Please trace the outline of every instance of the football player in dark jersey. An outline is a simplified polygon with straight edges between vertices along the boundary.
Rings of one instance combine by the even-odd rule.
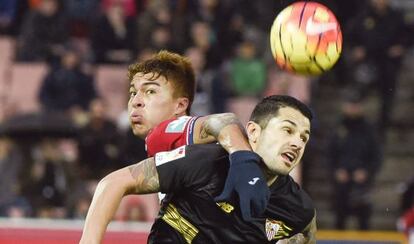
[[[248,153],[252,161],[259,161],[265,178],[254,177],[238,187],[248,189],[264,179],[272,192],[265,213],[248,221],[243,220],[237,196],[227,201],[218,202],[214,199],[224,188],[226,176],[233,170],[237,170],[237,165],[229,167],[229,157],[233,157],[233,163],[238,162],[237,157],[243,157],[243,151],[229,156],[220,146],[215,144],[184,146],[169,152],[157,153],[155,157],[144,160],[137,164],[121,169],[110,174],[99,183],[87,216],[81,243],[100,243],[106,228],[123,196],[129,194],[143,194],[161,191],[170,194],[163,203],[159,216],[153,226],[148,241],[150,243],[275,243],[280,240],[292,237],[292,242],[302,238],[299,243],[315,243],[316,215],[311,199],[293,180],[288,174],[300,162],[310,135],[310,123],[312,115],[307,106],[290,96],[271,96],[264,99],[256,106],[246,127],[249,143],[256,154]]]

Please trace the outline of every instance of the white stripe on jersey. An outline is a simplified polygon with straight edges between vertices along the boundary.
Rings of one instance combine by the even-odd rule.
[[[171,151],[160,152],[155,154],[155,162],[156,166],[159,166],[172,161],[185,157],[185,149],[186,145],[179,147],[178,148]]]

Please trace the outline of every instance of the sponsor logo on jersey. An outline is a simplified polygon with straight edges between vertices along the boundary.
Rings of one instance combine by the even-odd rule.
[[[226,202],[219,202],[217,203],[216,203],[223,211],[227,213],[231,213],[234,209],[234,207],[230,204]]]
[[[191,118],[190,116],[184,116],[177,118],[177,119],[170,122],[167,126],[165,130],[166,133],[178,133],[183,132],[187,123]]]
[[[157,153],[155,156],[155,162],[157,166],[179,159],[185,157],[185,145],[171,151]]]
[[[281,221],[274,220],[270,219],[266,219],[265,227],[267,239],[270,241],[273,240],[277,240],[289,237],[292,230],[293,229],[289,227]]]
[[[258,177],[254,177],[251,181],[247,182],[251,185],[255,185],[258,180],[260,180],[260,178]]]
[[[191,244],[194,238],[195,238],[199,231],[193,224],[182,216],[179,211],[173,204],[169,203],[166,208],[164,214],[162,218],[165,222],[173,228],[180,233],[187,243]]]

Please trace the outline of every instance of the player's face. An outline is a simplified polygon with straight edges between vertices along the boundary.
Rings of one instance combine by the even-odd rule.
[[[173,98],[173,88],[170,81],[169,83],[165,78],[161,76],[154,80],[151,79],[152,73],[147,74],[137,73],[132,80],[129,92],[130,96],[128,104],[128,111],[130,123],[134,134],[142,138],[146,136],[150,130],[163,121],[175,117],[183,115],[188,105],[188,99],[183,97],[177,98]]]
[[[262,157],[267,168],[267,172],[269,176],[280,175],[286,175],[300,162],[306,145],[309,139],[310,133],[310,120],[297,110],[289,107],[279,108],[278,116],[271,119],[263,130],[256,124],[258,131],[254,132],[248,127],[248,132],[254,134],[248,136],[256,139],[254,141],[252,146],[254,151]]]

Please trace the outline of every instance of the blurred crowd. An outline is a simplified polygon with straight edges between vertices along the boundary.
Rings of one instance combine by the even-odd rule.
[[[125,65],[125,76],[118,79],[126,81],[126,67],[162,49],[168,49],[188,56],[193,64],[197,79],[197,91],[192,113],[196,115],[233,111],[245,122],[245,109],[255,104],[258,98],[270,94],[286,94],[294,96],[308,104],[312,104],[313,87],[317,86],[318,79],[286,73],[276,67],[268,43],[270,27],[278,11],[295,1],[241,0],[2,0],[0,7],[0,34],[15,40],[12,63],[47,63],[48,70],[41,83],[37,97],[40,109],[24,126],[35,126],[39,133],[27,132],[30,136],[9,132],[18,127],[13,121],[24,120],[18,110],[2,106],[0,125],[11,130],[1,130],[0,143],[0,216],[19,217],[84,218],[96,183],[109,172],[142,159],[146,157],[144,142],[131,134],[124,115],[119,114],[119,119],[110,118],[106,112],[107,102],[97,90],[95,71],[101,65]],[[338,200],[334,204],[338,210],[336,228],[344,228],[344,216],[354,212],[355,202],[361,203],[356,212],[362,220],[359,227],[367,229],[371,205],[360,198],[348,204],[355,194],[368,192],[381,165],[382,155],[380,142],[386,139],[384,134],[390,123],[398,76],[404,55],[412,43],[412,23],[404,18],[404,14],[390,5],[388,0],[342,1],[320,1],[333,10],[341,23],[344,36],[344,53],[339,62],[325,79],[333,79],[340,88],[349,91],[344,100],[343,116],[329,148],[329,159],[332,167]],[[373,90],[379,95],[380,109],[378,118],[371,126],[357,107]],[[125,204],[119,219],[144,220],[152,219],[141,207],[130,210],[132,204]],[[371,151],[353,150],[367,143],[373,146]],[[36,120],[44,121],[44,129],[41,124],[33,125]],[[68,123],[60,123],[55,117],[63,118]],[[58,124],[60,129],[51,130]]]

